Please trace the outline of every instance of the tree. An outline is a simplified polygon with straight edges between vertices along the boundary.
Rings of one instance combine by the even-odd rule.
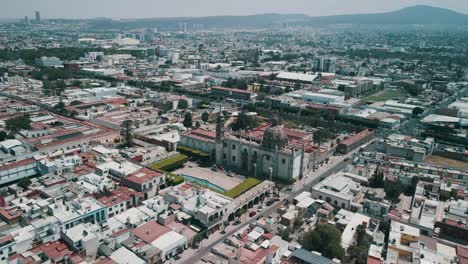
[[[222,86],[230,88],[234,88],[239,89],[246,90],[248,89],[248,85],[246,81],[242,80],[236,78],[228,77],[228,79],[222,83]]]
[[[289,228],[284,229],[281,233],[281,239],[286,241],[290,241],[291,240],[290,237],[290,232]]]
[[[251,103],[248,104],[243,106],[243,110],[251,112],[255,112],[257,111],[256,106],[255,104]]]
[[[82,102],[78,100],[75,100],[71,102],[70,105],[73,106],[82,104],[84,102]]]
[[[29,129],[31,128],[30,124],[32,123],[28,114],[25,114],[23,115],[11,118],[5,121],[5,124],[6,128],[12,132],[16,132],[23,129]]]
[[[425,110],[420,107],[415,107],[412,111],[412,116],[415,117],[419,116],[420,115],[424,112],[424,111]]]
[[[25,189],[29,187],[31,184],[31,179],[30,181],[29,177],[24,177],[19,180],[17,185]]]
[[[188,104],[187,100],[184,99],[180,99],[178,102],[177,107],[178,109],[182,109],[183,110],[188,108]]]
[[[384,175],[382,170],[378,167],[377,167],[372,178],[370,180],[370,187],[375,188],[383,188],[384,186]]]
[[[366,227],[362,225],[358,225],[356,229],[356,243],[348,248],[348,252],[347,252],[350,259],[356,261],[353,263],[360,264],[366,264],[367,262],[367,258],[372,239],[372,237],[366,233]],[[352,263],[352,260],[348,262]]]
[[[205,111],[205,112],[202,113],[201,117],[203,122],[206,122],[204,123],[208,122],[209,118],[209,113]]]
[[[317,251],[322,253],[325,257],[343,259],[345,254],[344,250],[341,246],[341,233],[335,226],[328,224],[320,224],[315,230],[305,233],[301,239],[301,243],[303,247],[307,250],[312,251]]]
[[[65,105],[61,100],[60,102],[56,104],[53,108],[54,108],[54,110],[63,115],[68,115],[70,114],[69,110],[65,107]]]
[[[240,112],[236,120],[232,125],[232,129],[235,131],[242,130],[247,130],[253,128],[257,125],[257,122],[255,118],[246,114],[245,112]]]
[[[15,138],[13,136],[9,134],[4,131],[0,131],[0,141],[3,141],[7,139],[11,139]]]
[[[300,90],[302,87],[301,83],[299,82],[295,82],[294,86],[294,90]]]
[[[384,186],[384,190],[386,194],[386,198],[392,201],[397,201],[400,195],[404,190],[405,189],[403,185],[398,182],[385,181]]]
[[[183,127],[190,128],[193,126],[192,115],[190,112],[186,112],[184,116],[183,124],[185,126]]]
[[[327,129],[320,129],[316,131],[313,136],[314,143],[318,144],[319,146],[323,143],[327,141],[328,139],[332,138],[332,133]]]

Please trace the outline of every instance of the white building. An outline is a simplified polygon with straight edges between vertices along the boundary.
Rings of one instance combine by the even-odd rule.
[[[360,183],[367,181],[367,178],[349,173],[338,173],[328,177],[322,181],[313,186],[311,193],[313,198],[322,200],[328,202],[334,206],[355,212],[359,212],[362,211],[362,205],[357,202],[364,197],[363,188]]]
[[[342,95],[336,95],[323,93],[300,90],[301,91],[297,91],[287,94],[287,95],[293,98],[300,99],[301,99],[306,102],[310,103],[321,104],[332,104],[344,102],[345,97]]]
[[[151,245],[162,251],[161,252],[162,259],[169,259],[183,251],[187,246],[187,239],[180,234],[174,231],[169,231],[152,242]]]
[[[61,238],[72,248],[76,251],[85,253],[87,257],[91,257],[93,258],[97,255],[97,251],[99,246],[99,238],[96,234],[92,232],[92,228],[90,228],[90,225],[80,224],[67,230],[61,232]]]
[[[146,263],[143,259],[139,258],[136,254],[124,247],[122,247],[114,251],[109,258],[119,264],[146,264]]]

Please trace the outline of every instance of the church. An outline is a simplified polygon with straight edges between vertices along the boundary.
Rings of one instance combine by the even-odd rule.
[[[216,133],[199,129],[189,131],[181,135],[180,145],[210,153],[215,161],[217,166],[246,176],[275,181],[288,182],[301,177],[312,169],[317,163],[319,159],[319,148],[313,145],[312,138],[312,134],[301,130],[292,129],[280,124],[276,118],[271,124],[264,125],[248,131],[242,132],[238,132],[226,131],[224,124],[224,117],[221,113],[217,118],[216,129]]]

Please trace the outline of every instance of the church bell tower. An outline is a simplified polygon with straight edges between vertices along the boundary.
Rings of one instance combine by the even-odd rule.
[[[216,158],[216,165],[218,166],[222,166],[223,164],[223,151],[224,131],[224,117],[222,113],[221,107],[220,105],[219,112],[216,122],[216,154],[215,152]]]

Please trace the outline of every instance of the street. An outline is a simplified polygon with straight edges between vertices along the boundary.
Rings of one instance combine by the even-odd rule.
[[[225,229],[225,233],[223,235],[220,230],[210,235],[207,239],[202,241],[200,245],[200,249],[194,249],[190,248],[184,251],[180,259],[173,263],[194,264],[206,254],[210,252],[211,248],[247,225],[257,220],[258,218],[270,215],[273,212],[282,204],[284,199],[292,200],[296,196],[303,191],[307,191],[323,177],[326,177],[345,168],[347,164],[351,163],[353,154],[357,152],[360,149],[358,148],[345,155],[341,156],[333,156],[328,164],[325,164],[314,172],[303,177],[303,179],[296,181],[290,192],[280,192],[280,200],[268,207],[264,205],[262,206],[266,209],[252,217],[248,217],[248,213],[247,213],[240,217],[242,223],[238,225],[230,225]],[[347,162],[343,161],[348,158],[350,158]]]

